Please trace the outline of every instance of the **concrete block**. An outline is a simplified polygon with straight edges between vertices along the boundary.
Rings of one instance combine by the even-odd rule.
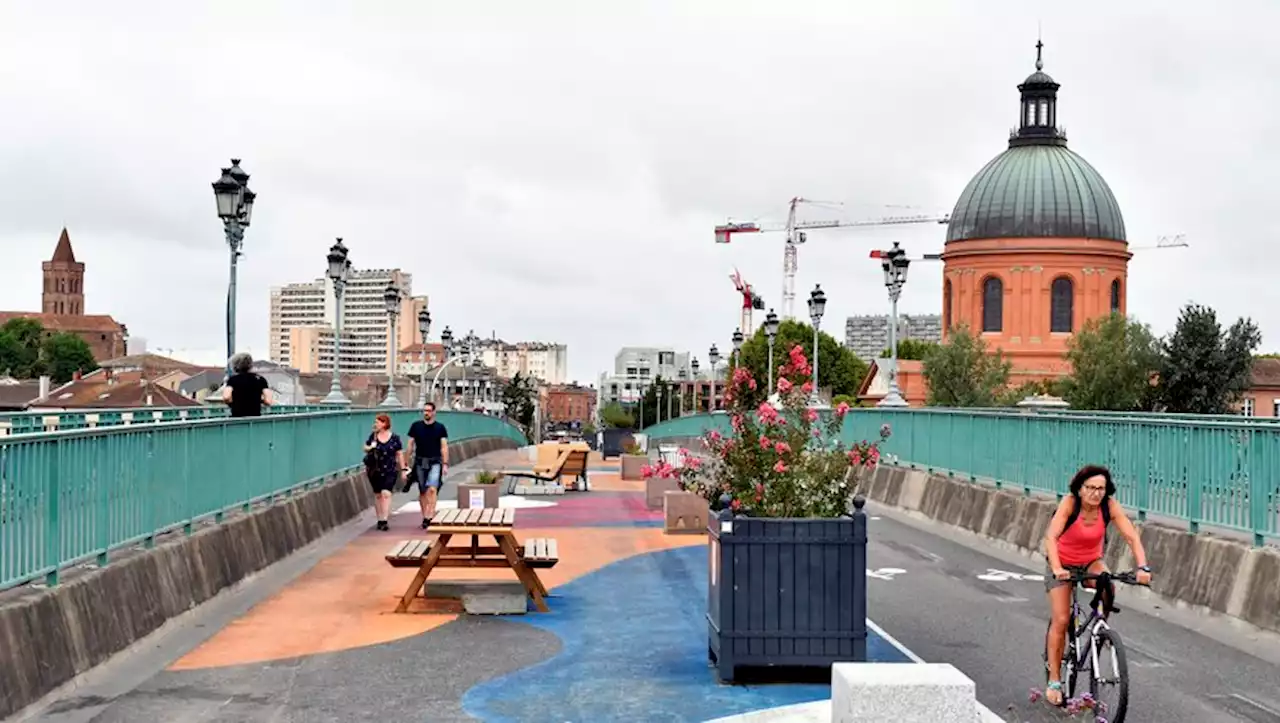
[[[1247,621],[1262,628],[1280,631],[1280,550],[1273,548],[1258,548],[1248,551],[1250,572],[1236,583],[1244,589],[1240,615]]]
[[[706,534],[708,526],[709,506],[706,500],[699,495],[691,492],[677,490],[666,492],[663,497],[664,521],[664,534]]]
[[[929,475],[923,470],[911,469],[905,471],[902,487],[897,506],[914,511],[919,511]]]
[[[623,480],[638,481],[644,479],[641,473],[641,468],[648,463],[648,458],[645,454],[637,455],[622,454],[620,457],[621,461],[620,466],[620,478]]]
[[[429,598],[460,599],[466,613],[484,615],[525,614],[527,610],[528,593],[519,582],[501,581],[454,581],[449,582],[429,583],[426,588]]]
[[[974,682],[950,664],[835,663],[832,667],[832,723],[850,723],[868,721],[893,721],[897,723],[980,723]]]
[[[646,505],[648,509],[653,510],[663,509],[663,497],[666,492],[671,491],[680,491],[679,485],[677,480],[668,478],[652,478],[645,478],[645,493]]]

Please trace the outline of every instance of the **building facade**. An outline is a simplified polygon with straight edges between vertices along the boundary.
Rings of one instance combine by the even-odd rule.
[[[42,263],[43,284],[40,312],[9,311],[0,313],[0,325],[14,318],[27,318],[38,322],[49,332],[62,332],[74,334],[85,341],[97,362],[122,356],[126,353],[127,328],[108,315],[86,313],[84,284],[85,278],[85,264],[76,259],[67,229],[63,227],[51,259]]]
[[[387,286],[393,283],[401,289],[402,297],[397,323],[397,345],[401,348],[421,343],[417,320],[417,313],[428,305],[426,297],[412,297],[412,275],[396,269],[353,270],[344,290],[342,318],[341,371],[358,374],[385,374],[389,363],[395,356],[391,347],[390,327],[383,294]],[[333,348],[333,330],[337,316],[332,280],[324,278],[272,288],[269,313],[269,359],[302,370],[332,372]],[[310,329],[299,336],[292,333],[297,328]],[[295,349],[295,337],[303,345]]]
[[[570,385],[546,385],[540,391],[540,404],[544,421],[551,424],[562,425],[577,423],[584,425],[595,419],[597,391],[589,387],[569,384]]]
[[[558,385],[568,383],[567,345],[538,342],[527,342],[509,343],[498,341],[487,343],[481,342],[480,349],[481,362],[486,366],[494,368],[498,376],[504,378],[514,377],[517,373],[535,378],[546,384]]]
[[[861,359],[869,363],[880,356],[889,346],[890,315],[860,315],[847,317],[845,346],[855,353]],[[940,342],[942,338],[942,315],[913,315],[899,314],[897,336],[900,341],[907,339],[929,342]]]

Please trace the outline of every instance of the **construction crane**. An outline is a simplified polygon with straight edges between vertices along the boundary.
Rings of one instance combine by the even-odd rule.
[[[1189,243],[1185,239],[1185,234],[1178,234],[1174,235],[1168,235],[1158,236],[1154,246],[1131,246],[1129,250],[1151,250],[1184,247],[1189,247]]]
[[[901,225],[923,223],[949,223],[949,216],[930,216],[926,215],[889,217],[874,220],[854,221],[836,220],[814,221],[797,221],[797,206],[801,204],[814,204],[819,202],[800,197],[793,197],[789,203],[788,217],[785,224],[765,225],[752,222],[740,223],[729,222],[715,227],[715,243],[730,243],[733,234],[784,231],[786,235],[784,248],[782,304],[782,318],[794,319],[795,281],[798,264],[797,246],[806,242],[806,230],[815,229]]]
[[[764,310],[764,302],[761,296],[755,292],[752,286],[743,280],[739,271],[735,268],[734,273],[730,277],[741,297],[742,302],[739,329],[749,337],[754,331],[753,320],[753,310],[758,309]]]

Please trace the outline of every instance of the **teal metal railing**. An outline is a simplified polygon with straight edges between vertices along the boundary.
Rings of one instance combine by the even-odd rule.
[[[180,529],[189,534],[196,523],[209,519],[219,523],[227,512],[250,507],[322,483],[361,464],[363,444],[380,409],[340,410],[328,408],[320,412],[271,415],[252,419],[224,418],[112,426],[0,437],[0,590],[43,578],[48,585],[56,584],[60,570],[89,560],[105,566],[113,551],[139,544],[151,546],[158,535]],[[455,442],[478,437],[502,437],[527,445],[523,432],[501,418],[465,412],[441,411],[438,416]],[[393,428],[402,433],[421,413],[417,410],[392,410]]]
[[[903,463],[1023,491],[1065,495],[1071,477],[1083,464],[1105,464],[1113,473],[1119,501],[1143,519],[1151,513],[1185,521],[1193,534],[1204,524],[1248,532],[1257,546],[1280,535],[1280,426],[1241,418],[1198,419],[1187,415],[1135,415],[935,409],[889,410],[851,409],[841,430],[844,441],[878,440],[880,425],[890,423],[893,434],[881,449]],[[728,433],[728,416],[700,414],[667,421],[644,430],[650,439],[699,436],[712,427]]]
[[[229,410],[224,404],[213,406],[106,409],[94,410],[0,413],[0,437],[18,434],[27,434],[164,421],[193,420],[230,417]],[[334,408],[321,405],[268,406],[263,411],[267,415],[330,411]]]

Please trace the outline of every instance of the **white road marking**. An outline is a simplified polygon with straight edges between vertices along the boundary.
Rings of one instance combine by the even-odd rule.
[[[531,499],[523,496],[513,495],[504,495],[499,498],[499,508],[534,508],[554,506],[558,503],[548,501]],[[396,515],[413,513],[421,514],[420,505],[416,500],[403,505],[392,513]],[[438,500],[436,509],[457,509],[457,504],[456,500]]]
[[[874,570],[868,569],[866,573],[867,577],[873,577],[884,580],[892,580],[895,575],[903,574],[907,572],[905,569],[897,568],[881,568]]]
[[[986,573],[976,575],[979,580],[994,582],[1023,581],[1043,581],[1043,575],[1012,572],[995,569],[988,569]]]

